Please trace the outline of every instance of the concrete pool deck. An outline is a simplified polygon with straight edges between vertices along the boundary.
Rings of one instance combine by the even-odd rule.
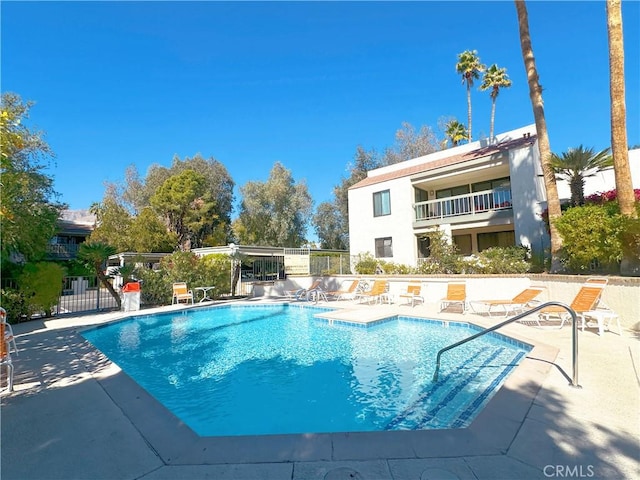
[[[608,331],[600,338],[594,329],[579,333],[579,390],[568,385],[572,375],[571,328],[536,327],[511,323],[499,331],[536,346],[468,429],[412,432],[386,432],[199,438],[77,334],[80,329],[125,317],[120,312],[23,323],[13,326],[20,352],[15,358],[15,392],[3,392],[1,402],[1,479],[30,479],[282,479],[536,479],[577,477],[611,479],[640,478],[640,394],[638,333],[623,329],[622,336]],[[473,314],[437,313],[436,306],[358,305],[352,302],[321,304],[348,308],[339,318],[373,319],[398,314],[471,322],[487,327],[501,321]],[[175,306],[132,313],[144,314],[183,308]]]

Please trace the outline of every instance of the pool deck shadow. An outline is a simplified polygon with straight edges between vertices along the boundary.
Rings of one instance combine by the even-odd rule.
[[[78,334],[84,328],[122,319],[128,315],[117,312],[83,317],[68,317],[14,325],[20,354],[15,357],[15,392],[2,391],[1,479],[197,479],[321,479],[328,478],[399,479],[455,478],[467,479],[543,479],[571,472],[592,478],[640,478],[640,422],[636,415],[640,404],[640,382],[637,375],[639,351],[637,334],[625,331],[622,336],[607,331],[601,338],[592,331],[579,332],[580,389],[567,385],[572,375],[571,328],[541,328],[512,323],[499,332],[535,346],[468,429],[223,437],[199,437]],[[399,314],[473,323],[487,328],[497,320],[471,314],[438,313],[435,306],[359,305],[354,302],[339,302],[341,309],[328,316],[344,321],[371,321]],[[318,307],[335,307],[337,302],[319,302]],[[172,306],[157,311],[178,310],[186,307]]]

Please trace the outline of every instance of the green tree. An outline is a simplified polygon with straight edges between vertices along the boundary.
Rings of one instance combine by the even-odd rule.
[[[114,288],[108,277],[105,273],[105,268],[108,258],[118,252],[113,246],[99,242],[83,242],[78,249],[78,259],[86,264],[87,267],[92,270],[102,284],[109,292],[115,300],[119,310],[121,306],[121,298]]]
[[[458,121],[453,119],[445,124],[445,135],[446,141],[451,143],[452,147],[458,146],[460,142],[470,137],[464,125]]]
[[[210,220],[215,214],[215,204],[206,188],[206,178],[196,171],[187,169],[167,179],[150,199],[151,204],[158,214],[162,216],[169,231],[177,235],[178,241],[184,251],[196,247],[201,247],[211,225]]]
[[[343,217],[339,214],[339,210],[334,202],[323,202],[318,205],[315,215],[312,220],[317,236],[320,242],[320,247],[324,249],[337,249],[342,250],[348,248],[348,225],[344,226]]]
[[[196,172],[204,177],[205,181],[202,187],[201,198],[207,202],[212,211],[208,217],[201,217],[201,223],[190,225],[198,230],[188,232],[192,246],[217,245],[228,243],[231,239],[231,215],[233,208],[234,197],[233,192],[235,185],[224,165],[213,158],[205,159],[199,154],[191,158],[187,157],[183,160],[176,155],[173,159],[172,166],[168,168],[155,164],[151,166],[148,171],[145,180],[141,179],[135,167],[131,166],[126,171],[122,198],[132,212],[139,213],[146,207],[151,206],[151,200],[167,180],[188,170]]]
[[[585,204],[584,193],[585,179],[594,175],[603,170],[611,168],[613,161],[608,148],[596,153],[592,148],[586,148],[581,145],[579,147],[570,149],[560,155],[552,153],[551,158],[551,165],[558,178],[565,180],[569,183],[571,192],[571,206],[577,206]]]
[[[29,129],[25,124],[34,102],[24,102],[16,93],[2,93],[0,109],[0,173],[2,181],[0,185],[0,245],[2,262],[9,260],[15,254],[21,255],[27,260],[36,260],[44,256],[48,242],[55,233],[57,220],[64,205],[57,201],[58,195],[53,188],[53,178],[42,172],[50,164],[53,154],[44,139],[44,133]]]
[[[277,161],[271,170],[268,180],[264,183],[255,181],[249,182],[240,189],[242,198],[239,216],[234,225],[234,230],[240,242],[246,244],[269,246],[298,247],[306,242],[305,235],[307,224],[312,211],[312,201],[305,183],[295,183],[290,171]]]
[[[462,83],[466,85],[467,95],[468,119],[468,142],[472,142],[472,117],[471,94],[471,88],[473,87],[474,81],[479,79],[481,73],[487,68],[481,63],[477,50],[468,50],[458,54],[458,62],[456,65],[456,72],[462,76]]]
[[[138,215],[133,218],[129,227],[128,235],[130,239],[131,251],[140,253],[149,252],[173,252],[179,244],[178,237],[176,233],[168,231],[165,225],[151,207],[145,207]]]
[[[481,91],[490,90],[490,95],[492,102],[490,125],[490,139],[494,139],[495,110],[496,108],[496,101],[499,94],[500,88],[507,88],[511,87],[512,83],[506,72],[506,68],[499,68],[496,64],[492,64],[485,72],[483,76],[483,81],[480,87],[479,87]]]
[[[533,52],[529,28],[528,14],[524,0],[515,0],[516,11],[518,19],[521,49],[529,87],[530,98],[535,121],[540,159],[547,199],[547,205],[550,227],[551,259],[551,272],[556,273],[561,269],[560,256],[562,245],[562,239],[557,230],[555,222],[562,214],[557,188],[555,173],[551,164],[551,151],[542,95],[542,88],[539,82],[539,77]]]
[[[108,186],[106,195],[101,202],[93,203],[90,208],[90,212],[96,216],[96,226],[89,237],[88,242],[105,243],[114,247],[117,252],[133,251],[130,233],[130,229],[133,219],[129,212],[119,199],[112,186]]]

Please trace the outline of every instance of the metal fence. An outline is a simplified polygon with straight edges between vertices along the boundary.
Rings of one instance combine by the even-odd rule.
[[[310,262],[310,275],[326,275],[347,274],[351,274],[351,258],[349,254],[338,254],[340,255],[318,256],[312,255],[309,260]]]

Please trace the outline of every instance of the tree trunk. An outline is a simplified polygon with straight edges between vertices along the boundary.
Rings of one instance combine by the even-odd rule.
[[[492,99],[491,117],[490,120],[490,138],[489,136],[490,141],[492,141],[494,136],[494,125],[495,117],[496,103],[496,99],[494,96]]]
[[[527,9],[524,0],[515,0],[519,25],[521,48],[529,86],[530,95],[538,138],[538,145],[546,192],[550,231],[551,253],[551,273],[556,273],[560,271],[562,266],[560,262],[559,255],[562,245],[562,240],[555,225],[555,220],[561,216],[561,211],[555,175],[551,163],[551,152],[543,105],[542,92],[537,71],[530,38]]]
[[[607,0],[606,4],[609,51],[610,80],[611,118],[611,145],[617,195],[621,213],[631,219],[637,219],[637,213],[635,207],[635,199],[628,156],[628,145],[626,123],[626,113],[624,73],[624,49],[621,4],[621,0]],[[621,266],[621,275],[634,276],[640,275],[640,253],[637,248],[624,248]],[[625,234],[622,239],[625,245],[638,245],[638,239],[630,238],[626,235],[634,236],[631,231]]]
[[[121,299],[118,293],[114,288],[112,284],[108,281],[108,277],[103,274],[99,268],[98,278],[100,281],[107,289],[111,295],[116,301],[119,310],[121,307]],[[98,294],[99,296],[99,289]]]
[[[468,143],[471,143],[472,139],[472,116],[471,95],[471,90],[469,82],[467,80],[467,92],[468,114]]]

